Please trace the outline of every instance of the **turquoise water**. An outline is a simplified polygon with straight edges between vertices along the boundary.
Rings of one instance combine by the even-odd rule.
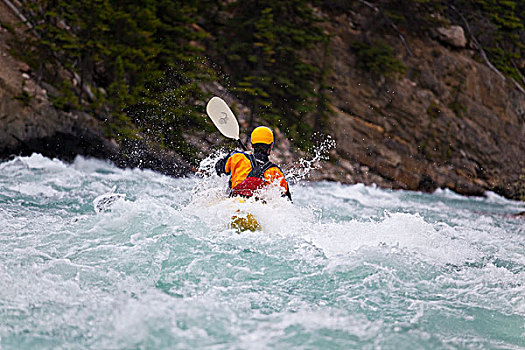
[[[294,205],[277,198],[265,205],[258,203],[237,204],[220,199],[225,177],[174,179],[148,171],[121,170],[105,162],[78,158],[72,165],[34,155],[0,164],[0,349],[12,349],[442,349],[525,349],[525,220],[510,215],[525,210],[525,204],[507,200],[489,192],[485,198],[467,198],[446,190],[430,194],[386,190],[358,185],[301,182],[293,186]],[[228,228],[229,218],[239,208],[253,213],[262,224],[262,231],[238,233]],[[93,201],[116,185],[116,192],[127,196],[96,214]]]

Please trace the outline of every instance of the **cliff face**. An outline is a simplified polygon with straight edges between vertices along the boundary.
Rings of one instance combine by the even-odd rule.
[[[326,29],[332,34],[331,47],[333,60],[329,83],[334,88],[331,96],[334,115],[329,121],[329,132],[337,141],[338,170],[333,169],[330,177],[346,182],[377,182],[383,186],[414,190],[432,191],[438,187],[445,187],[464,194],[480,194],[489,189],[509,197],[518,198],[523,195],[525,168],[525,96],[511,81],[503,79],[485,65],[473,60],[474,52],[467,48],[457,48],[430,39],[426,42],[407,34],[406,39],[411,52],[410,56],[398,36],[381,38],[395,48],[396,55],[407,69],[405,73],[391,79],[375,76],[357,69],[356,55],[349,44],[363,36],[374,36],[364,30],[353,29],[350,23],[355,20],[345,15],[333,19]]]
[[[190,165],[177,154],[153,148],[142,140],[131,140],[120,144],[105,136],[103,122],[87,113],[78,111],[66,112],[58,109],[53,106],[46,90],[32,79],[29,66],[10,55],[10,40],[13,34],[5,28],[0,27],[0,159],[6,159],[14,155],[27,155],[37,152],[49,157],[55,157],[71,161],[77,155],[113,160],[118,166],[149,168],[168,174],[178,176],[191,172]],[[19,32],[15,35],[24,35],[23,28],[14,13],[4,3],[0,1],[0,21],[4,26],[14,28]],[[49,90],[54,88],[48,85]]]
[[[78,154],[82,154],[102,158],[108,158],[116,152],[116,145],[105,139],[99,124],[94,118],[85,113],[65,113],[54,108],[48,103],[45,91],[31,80],[24,78],[25,74],[8,68],[18,67],[17,62],[6,62],[9,58],[5,56],[0,59],[1,70],[0,74],[0,156],[4,158],[13,154],[29,154],[33,152],[39,152],[48,156],[72,159]]]
[[[191,166],[176,153],[153,148],[140,140],[122,142],[120,145],[104,136],[102,123],[87,113],[77,111],[69,113],[55,109],[49,102],[42,89],[30,80],[26,80],[22,89],[15,79],[8,82],[3,78],[7,66],[3,65],[0,71],[0,159],[6,159],[14,155],[28,155],[37,152],[49,157],[71,161],[78,155],[112,160],[116,165],[123,167],[136,167],[153,169],[169,175],[180,176],[191,172]],[[37,94],[27,101],[19,96],[23,89]]]

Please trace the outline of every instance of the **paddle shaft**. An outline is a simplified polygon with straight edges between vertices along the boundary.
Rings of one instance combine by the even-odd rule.
[[[241,140],[242,139],[237,139],[238,144],[239,144],[244,151],[248,151],[248,149],[247,148]]]

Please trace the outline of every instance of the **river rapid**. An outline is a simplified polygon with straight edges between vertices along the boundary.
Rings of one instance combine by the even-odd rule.
[[[258,202],[239,204],[221,198],[227,178],[213,175],[175,179],[149,171],[120,169],[106,162],[79,158],[70,164],[36,155],[0,163],[0,349],[439,349],[525,349],[525,220],[511,215],[525,210],[525,203],[507,200],[489,192],[482,198],[468,198],[443,189],[430,194],[335,183],[299,181],[292,186],[293,204],[277,196],[265,204]],[[262,231],[238,233],[228,227],[232,215],[240,206],[258,218]],[[94,199],[114,189],[121,197],[95,211]]]

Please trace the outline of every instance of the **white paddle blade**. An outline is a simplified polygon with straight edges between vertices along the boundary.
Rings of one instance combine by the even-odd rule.
[[[235,116],[225,101],[220,98],[215,96],[208,103],[206,107],[207,114],[212,120],[214,124],[224,136],[237,140],[239,139],[239,125]]]

